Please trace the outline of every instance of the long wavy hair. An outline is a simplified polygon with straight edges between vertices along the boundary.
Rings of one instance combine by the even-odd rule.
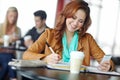
[[[82,1],[72,1],[65,6],[65,7],[60,14],[56,22],[56,25],[54,29],[55,29],[55,37],[57,40],[61,40],[64,32],[66,28],[66,19],[69,18],[73,17],[74,15],[77,11],[77,10],[81,9],[85,11],[86,16],[85,21],[82,27],[82,29],[79,29],[80,37],[84,36],[85,33],[91,24],[90,12],[90,8],[88,7],[88,3],[84,2],[86,1],[80,0]]]
[[[8,17],[9,12],[16,12],[17,14],[17,18],[15,22],[14,23],[15,30],[17,26],[18,12],[18,11],[16,7],[9,7],[6,14],[4,23],[3,24],[3,29],[4,27],[3,31],[4,29],[4,34],[5,34],[7,30],[6,30],[9,24]]]

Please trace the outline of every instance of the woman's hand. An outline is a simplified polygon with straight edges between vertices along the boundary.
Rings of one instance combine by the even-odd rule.
[[[16,41],[20,38],[19,37],[14,35],[10,35],[9,42],[11,43]]]
[[[3,38],[0,38],[0,43],[3,43],[4,42]]]
[[[104,71],[106,72],[110,70],[111,64],[110,66],[110,61],[105,61],[101,63],[100,64],[98,68],[99,70]]]
[[[56,54],[57,53],[53,53],[47,56],[42,60],[44,60],[49,64],[54,64],[58,63],[61,58],[60,55]]]

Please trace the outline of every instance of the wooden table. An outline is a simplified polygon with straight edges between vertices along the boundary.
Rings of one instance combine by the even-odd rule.
[[[18,68],[17,70],[19,74],[20,75],[28,78],[34,80],[120,80],[120,76],[106,75],[100,74],[88,73],[84,72],[77,74],[72,74],[68,71],[57,70],[49,69],[45,67],[41,67],[43,68]]]
[[[0,46],[0,50],[5,50],[3,51],[7,50],[20,51],[25,51],[27,49],[24,47],[15,48],[14,46],[3,47],[5,46]]]

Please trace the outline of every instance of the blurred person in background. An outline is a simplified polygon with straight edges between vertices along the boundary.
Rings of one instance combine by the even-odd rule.
[[[17,8],[15,7],[9,7],[7,11],[6,16],[4,23],[0,24],[0,45],[2,46],[4,42],[4,35],[10,36],[9,37],[9,43],[11,44],[15,42],[16,40],[20,39],[21,35],[21,31],[19,27],[17,26],[18,12]],[[6,76],[7,72],[10,79],[11,80],[16,80],[16,72],[11,68],[12,67],[8,65],[8,62],[12,60],[12,58],[16,58],[15,57],[14,51],[10,51],[6,52],[6,50],[2,49],[4,50],[0,49],[0,68],[1,66],[0,73],[0,80],[4,80],[5,78],[5,74]]]
[[[32,46],[33,42],[35,42],[38,38],[45,30],[47,28],[48,28],[46,24],[46,20],[47,16],[46,12],[43,10],[37,10],[39,11],[35,11],[34,14],[35,26],[27,32],[25,36],[24,35],[24,40],[22,37],[21,41],[22,39],[22,46],[25,46],[27,49],[31,44]],[[30,39],[27,38],[28,36],[29,38]],[[25,39],[26,38],[28,39]]]

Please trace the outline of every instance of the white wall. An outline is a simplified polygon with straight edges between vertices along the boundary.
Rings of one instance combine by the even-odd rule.
[[[8,8],[9,7],[13,6],[17,7],[19,14],[18,21],[18,25],[21,29],[22,31],[22,35],[24,35],[28,30],[34,26],[34,18],[33,13],[37,10],[45,10],[47,14],[47,20],[46,22],[48,26],[52,28],[53,27],[54,27],[55,18],[56,12],[57,0],[51,0],[53,1],[47,0],[0,0],[0,23],[1,23],[3,22],[5,18],[6,12]]]
[[[87,1],[91,3],[92,4],[89,4],[91,10],[91,14],[92,24],[90,28],[89,27],[88,32],[92,34],[93,36],[97,41],[97,42],[102,49],[106,54],[112,54],[114,56],[119,56],[120,58],[120,0],[85,0]],[[99,5],[103,6],[100,9]]]

